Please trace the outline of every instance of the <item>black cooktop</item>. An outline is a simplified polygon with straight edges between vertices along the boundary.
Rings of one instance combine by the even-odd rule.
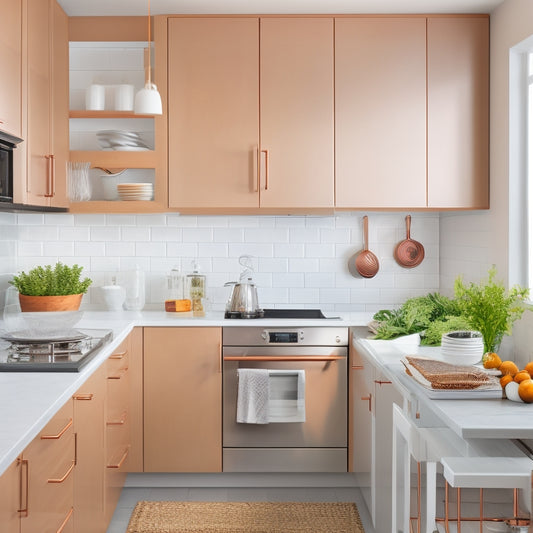
[[[262,318],[269,319],[325,319],[327,318],[320,309],[263,309],[260,316],[248,317],[241,316],[241,313],[226,313],[225,318],[234,319],[245,319],[243,318],[258,319]]]

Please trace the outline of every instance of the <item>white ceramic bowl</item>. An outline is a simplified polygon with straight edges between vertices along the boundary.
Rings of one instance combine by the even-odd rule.
[[[473,365],[481,362],[484,351],[484,347],[482,333],[475,331],[454,331],[443,335],[441,342],[441,355],[443,360],[452,364],[459,365]]]

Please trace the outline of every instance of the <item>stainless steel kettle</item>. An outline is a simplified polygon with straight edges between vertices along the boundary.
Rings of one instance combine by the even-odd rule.
[[[256,287],[251,278],[237,282],[227,282],[224,286],[233,286],[231,294],[226,307],[225,318],[258,318],[263,315],[263,311],[259,306]]]

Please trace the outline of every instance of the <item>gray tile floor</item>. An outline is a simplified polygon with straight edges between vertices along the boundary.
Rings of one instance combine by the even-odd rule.
[[[125,533],[133,509],[138,501],[144,500],[209,501],[290,501],[353,502],[357,505],[363,524],[365,533],[374,533],[368,513],[360,490],[356,488],[221,488],[198,488],[124,488],[118,505],[108,529],[106,533]]]

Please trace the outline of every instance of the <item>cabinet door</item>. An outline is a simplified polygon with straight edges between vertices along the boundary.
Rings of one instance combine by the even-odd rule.
[[[51,134],[51,98],[50,75],[51,16],[49,8],[50,4],[49,0],[27,0],[27,80],[28,85],[27,104],[27,119],[28,123],[27,140],[27,202],[40,205],[49,205],[49,200],[47,196],[51,194],[51,171],[52,161],[50,160],[51,150],[50,138]]]
[[[222,407],[221,328],[180,327],[176,328],[144,328],[144,350],[145,354],[144,373],[144,447],[145,455],[144,466],[146,472],[222,472]]]
[[[21,533],[29,533],[55,531],[71,531],[73,510],[73,485],[75,462],[75,438],[73,430],[73,406],[71,400],[64,405],[42,431],[28,446],[23,453],[23,458],[28,461],[28,476],[27,513],[21,515]]]
[[[19,459],[16,459],[0,477],[0,523],[2,527],[2,533],[19,533],[20,529],[20,519],[18,510],[22,509],[21,504],[21,465]]]
[[[168,101],[169,206],[173,208],[243,208],[258,207],[257,158],[259,127],[259,23],[257,18],[170,18],[169,22],[168,49]]]
[[[11,0],[2,4],[2,15],[0,19],[0,79],[4,81],[0,85],[0,129],[19,137],[22,133],[21,128],[22,123],[21,119],[22,61],[22,0]]]
[[[335,94],[336,162],[336,208],[401,208],[426,206],[426,23],[424,18],[379,18],[335,19]]]
[[[75,529],[77,533],[100,533],[105,531],[103,502],[104,480],[104,409],[106,389],[106,380],[105,367],[101,366],[73,396],[75,428],[77,436],[77,461],[74,488],[74,503],[76,511],[74,517]]]
[[[488,17],[475,17],[437,17],[428,19],[428,206],[436,208],[489,208],[489,21]]]
[[[129,337],[130,342],[129,365],[129,374],[130,384],[129,397],[130,445],[131,445],[128,460],[128,472],[143,472],[143,328],[137,327],[132,332]]]
[[[261,79],[260,98],[261,161],[260,206],[264,208],[325,208],[334,206],[334,63],[333,18],[263,18],[261,22]]]
[[[69,52],[68,17],[59,4],[54,0],[51,5],[52,13],[52,41],[51,70],[52,74],[51,97],[51,119],[52,141],[51,152],[54,158],[51,167],[52,174],[51,179],[51,206],[64,207],[68,206],[67,193],[67,162],[69,158],[69,126],[68,117],[69,95]]]

